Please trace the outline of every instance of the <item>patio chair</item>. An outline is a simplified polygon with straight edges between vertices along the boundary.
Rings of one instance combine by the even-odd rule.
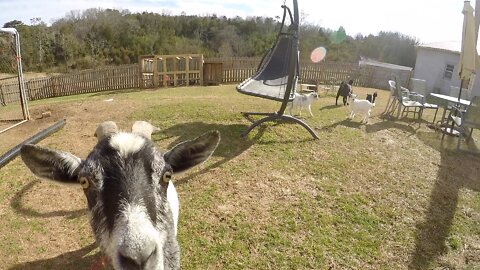
[[[281,102],[280,109],[276,112],[271,113],[257,112],[241,112],[245,116],[255,115],[266,116],[252,123],[248,129],[241,134],[245,137],[252,129],[261,124],[268,121],[284,121],[297,123],[304,127],[315,139],[319,138],[311,128],[303,121],[295,117],[283,114],[289,102],[292,102],[295,97],[296,88],[299,75],[299,55],[298,42],[299,16],[297,0],[293,0],[294,8],[293,16],[290,9],[287,6],[281,5],[284,10],[281,26],[275,42],[271,49],[265,54],[255,74],[240,84],[236,86],[237,91],[244,94]],[[285,23],[287,12],[290,18],[290,25],[286,28]]]
[[[395,102],[395,98],[396,86],[395,81],[391,80],[388,81],[388,82],[390,90],[390,94],[386,105],[385,112],[388,112],[390,107],[392,107],[394,102]],[[390,103],[391,102],[393,103]]]
[[[433,125],[435,122],[438,111],[439,105],[437,104],[432,103],[433,99],[430,98],[429,93],[427,93],[426,80],[411,78],[410,83],[410,89],[412,93],[416,93],[419,98],[420,103],[423,105],[422,115],[423,114],[423,110],[428,109],[435,110],[435,114],[432,123]],[[419,116],[422,117],[423,115]]]
[[[451,121],[450,128],[450,132],[457,128],[459,132],[458,136],[457,149],[458,152],[460,146],[460,142],[465,133],[470,129],[469,136],[468,134],[467,140],[471,139],[474,127],[476,129],[480,129],[480,96],[476,96],[472,98],[470,106],[467,107],[466,110],[459,109],[457,105],[453,106],[448,117],[447,126]],[[444,131],[442,138],[443,139],[447,131]]]
[[[419,97],[418,94],[413,93],[405,91],[398,81],[397,79],[395,82],[396,88],[395,97],[397,102],[398,110],[397,117],[400,118],[400,112],[403,118],[404,114],[408,115],[408,113],[413,113],[415,119],[416,114],[419,120],[423,111],[423,104],[418,101]],[[403,111],[401,109],[403,105]],[[409,109],[414,109],[412,110]]]
[[[389,112],[392,108],[395,108],[396,100],[396,82],[393,80],[389,80],[388,82],[390,90],[390,93],[389,98],[387,101],[385,112],[385,113]],[[409,90],[403,87],[401,87],[402,93],[406,94],[410,91]]]

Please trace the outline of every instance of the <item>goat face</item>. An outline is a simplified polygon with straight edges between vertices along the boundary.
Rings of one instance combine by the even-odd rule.
[[[25,145],[21,150],[22,159],[34,174],[40,177],[64,183],[80,183],[86,197],[90,214],[90,223],[98,244],[102,250],[110,259],[114,269],[179,269],[179,249],[176,237],[176,227],[178,219],[178,197],[171,181],[172,174],[188,169],[204,161],[213,153],[219,142],[219,133],[215,131],[203,135],[193,140],[180,143],[164,154],[157,150],[153,142],[141,134],[116,132],[99,139],[97,144],[84,161],[72,154],[32,145]]]

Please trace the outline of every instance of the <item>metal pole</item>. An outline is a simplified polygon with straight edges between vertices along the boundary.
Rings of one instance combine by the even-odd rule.
[[[30,118],[27,101],[27,97],[25,89],[23,73],[21,57],[20,48],[20,36],[18,32],[15,28],[0,28],[0,32],[4,32],[13,35],[13,36],[15,40],[15,54],[17,66],[17,74],[19,86],[20,90],[21,104],[24,120],[30,120]]]
[[[20,88],[21,103],[23,114],[25,120],[30,120],[30,118],[27,101],[27,97],[26,93],[25,88],[23,73],[22,62],[20,48],[20,37],[19,33],[15,30],[16,34],[15,33],[16,51],[16,55],[18,74],[18,80]]]
[[[4,166],[18,155],[20,151],[22,146],[26,144],[34,144],[40,141],[57,131],[65,125],[66,123],[65,119],[64,119],[57,122],[51,126],[45,129],[24,141],[5,153],[1,156],[0,157],[0,169]]]

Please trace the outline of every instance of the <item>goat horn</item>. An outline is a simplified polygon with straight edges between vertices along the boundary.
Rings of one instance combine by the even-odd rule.
[[[132,129],[132,133],[135,133],[143,136],[149,139],[151,139],[151,134],[159,131],[160,129],[156,127],[145,121],[137,121],[133,124]]]
[[[118,128],[115,122],[111,121],[106,121],[102,123],[97,126],[94,136],[98,138],[96,139],[99,141],[106,137],[107,137],[118,132]]]

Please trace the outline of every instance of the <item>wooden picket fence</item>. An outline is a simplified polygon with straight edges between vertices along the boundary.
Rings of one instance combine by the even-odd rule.
[[[343,81],[347,81],[350,79],[354,80],[356,86],[367,87],[371,87],[370,82],[371,81],[374,69],[370,67],[366,67],[360,68],[357,63],[349,63],[327,62],[322,62],[317,64],[307,63],[300,63],[301,68],[300,71],[300,81],[304,83],[331,85],[339,85]]]
[[[139,64],[127,65],[101,68],[60,75],[30,79],[25,82],[29,100],[35,100],[47,98],[104,91],[128,89],[145,87],[147,83],[141,73]],[[333,86],[353,78],[356,86],[369,87],[378,87],[378,80],[387,82],[388,78],[382,78],[389,75],[384,75],[380,78],[375,77],[375,67],[369,66],[361,67],[356,63],[323,62],[316,64],[309,62],[300,62],[300,83],[315,84],[322,84]],[[262,59],[258,57],[230,57],[228,58],[205,58],[205,64],[214,63],[222,67],[208,70],[222,71],[220,77],[221,83],[239,83],[253,75]],[[4,105],[10,103],[19,102],[19,89],[18,84],[15,80],[7,83],[0,81],[0,102]],[[411,72],[405,76],[404,85],[407,85]]]
[[[204,63],[222,63],[223,69],[222,83],[235,83],[240,82],[252,76],[256,71],[261,60],[261,58],[257,57],[226,57],[224,58],[206,58]]]
[[[35,100],[47,98],[71,95],[123,89],[139,88],[139,79],[138,64],[121,66],[108,67],[92,70],[86,70],[70,74],[60,75],[49,77],[31,79],[26,82],[26,87],[28,91],[29,100]]]
[[[305,62],[300,62],[300,82],[304,83],[321,84],[329,85],[334,84],[338,84],[349,79],[355,79],[355,85],[365,87],[369,87],[373,72],[373,68],[369,67],[359,68],[358,63],[323,62],[316,64]],[[230,57],[228,58],[207,58],[204,63],[223,63],[223,83],[235,83],[243,81],[253,75],[256,71],[261,60],[259,57]]]
[[[139,69],[137,64],[128,65],[109,67],[104,67],[96,69],[87,70],[71,73],[46,77],[41,77],[25,80],[25,85],[28,95],[28,100],[34,100],[78,94],[91,93],[104,91],[128,89],[140,87],[140,82]],[[3,104],[15,103],[20,101],[18,82],[13,81],[8,83],[0,84],[0,99]]]

